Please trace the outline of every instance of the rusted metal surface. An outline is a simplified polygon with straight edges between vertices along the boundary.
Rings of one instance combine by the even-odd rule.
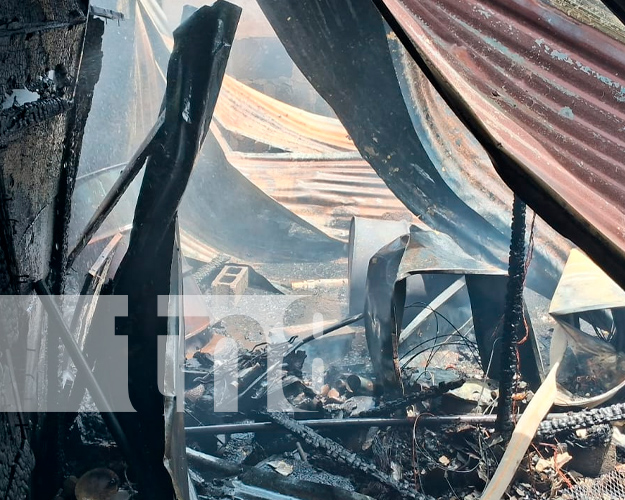
[[[497,173],[483,148],[434,88],[392,33],[389,37],[389,43],[400,83],[414,127],[421,140],[427,147],[429,156],[437,164],[444,180],[466,204],[474,208],[497,229],[505,234],[509,231],[513,193]],[[571,247],[570,242],[563,237],[541,219],[536,218],[534,238],[537,252],[552,265],[550,269],[539,265],[530,266],[529,273],[533,275],[556,272],[552,277],[556,280]]]
[[[332,236],[346,241],[352,216],[383,219],[411,221],[417,219],[410,212],[388,188],[367,162],[359,158],[334,159],[330,157],[318,159],[298,159],[291,156],[265,155],[259,157],[231,154],[227,157],[237,169],[259,188],[278,202],[305,220]]]
[[[507,261],[510,230],[508,224],[495,226],[485,215],[500,208],[491,206],[489,210],[483,210],[482,204],[489,206],[489,188],[475,189],[477,203],[467,203],[464,197],[464,181],[457,179],[452,186],[444,169],[427,141],[413,123],[413,103],[406,103],[406,95],[397,78],[397,66],[389,47],[388,31],[374,3],[349,0],[259,0],[259,4],[291,57],[314,87],[333,109],[350,134],[359,151],[399,199],[428,226],[448,234],[468,253],[492,265],[498,265]],[[540,273],[528,275],[528,286],[546,296],[552,295],[563,262],[561,258],[553,258],[537,246],[533,256]],[[466,168],[480,169],[480,164],[470,163]],[[449,142],[450,150],[455,148],[454,142]],[[499,217],[509,213],[509,206]]]
[[[535,0],[468,2],[457,3],[451,0],[383,0],[386,6],[443,85],[464,101],[501,149],[521,167],[514,171],[498,170],[505,181],[552,225],[583,248],[621,283],[625,282],[623,267],[625,260],[625,173],[620,164],[625,152],[625,81],[623,74],[625,59],[624,45],[591,26],[581,24],[555,8]]]
[[[339,151],[357,151],[346,130],[337,119],[314,114],[284,103],[255,90],[231,77],[225,76],[224,85],[215,112],[215,120],[225,129],[266,144],[286,150],[305,153],[333,153]]]

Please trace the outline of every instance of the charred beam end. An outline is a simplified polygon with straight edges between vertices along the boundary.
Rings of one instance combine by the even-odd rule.
[[[512,421],[512,398],[514,377],[517,372],[517,361],[518,357],[517,344],[524,318],[523,297],[523,290],[525,278],[525,241],[526,223],[525,219],[526,205],[515,194],[513,207],[511,241],[509,259],[509,274],[506,297],[506,303],[501,341],[501,371],[499,377],[499,396],[497,412],[497,429],[509,438],[512,432],[514,425]]]
[[[0,144],[8,140],[17,133],[37,124],[44,122],[69,110],[73,104],[71,101],[58,97],[43,99],[17,107],[11,108],[0,112]]]
[[[420,500],[424,500],[432,498],[414,490],[409,484],[396,481],[373,465],[334,441],[320,435],[309,427],[305,426],[283,413],[279,413],[265,412],[264,415],[273,422],[279,425],[300,438],[310,446],[323,452],[331,458],[342,464],[351,468],[375,480],[397,492],[401,498]]]
[[[436,398],[449,391],[459,388],[464,384],[465,380],[461,379],[460,380],[449,382],[441,382],[438,386],[422,390],[397,399],[386,402],[379,407],[359,414],[358,417],[371,417],[387,415],[398,410],[404,410],[409,406],[418,402]]]
[[[625,420],[625,403],[620,403],[611,406],[586,410],[560,417],[543,421],[540,425],[537,432],[537,438],[545,439],[554,437],[557,433],[592,427],[593,426],[618,421]]]

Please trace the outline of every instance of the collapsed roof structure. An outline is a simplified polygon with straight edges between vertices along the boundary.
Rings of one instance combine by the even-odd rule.
[[[624,319],[625,200],[620,156],[625,152],[625,37],[619,2],[564,0],[366,0],[246,0],[237,34],[238,9],[224,1],[200,9],[154,0],[139,0],[87,11],[110,19],[103,40],[103,72],[78,126],[86,136],[63,194],[70,206],[55,222],[58,233],[49,272],[30,278],[66,345],[59,356],[44,357],[48,390],[71,379],[70,400],[81,404],[86,386],[108,427],[142,497],[192,499],[198,491],[220,498],[320,497],[313,484],[287,478],[297,467],[278,444],[275,450],[260,438],[264,430],[284,429],[298,438],[298,457],[306,464],[307,451],[327,456],[356,475],[355,484],[328,486],[322,496],[429,498],[469,497],[484,488],[483,499],[500,498],[515,479],[517,495],[547,498],[547,488],[535,486],[536,478],[569,482],[554,451],[551,464],[526,467],[531,489],[514,473],[534,437],[574,447],[600,448],[625,410],[618,396],[623,383]],[[140,417],[105,411],[114,386],[123,384],[124,371],[111,383],[108,364],[113,355],[94,332],[106,310],[105,295],[130,296],[129,319],[116,323],[116,333],[129,338],[129,388]],[[230,479],[223,484],[188,479],[185,446],[225,455],[248,446],[213,440],[212,435],[257,432],[248,445],[256,450],[244,461],[225,461],[191,449],[187,457],[208,479],[220,474]],[[246,305],[246,295],[267,295],[278,301],[261,312],[269,314],[280,300],[312,290],[301,306],[281,312],[297,318],[283,330],[262,322],[259,305]],[[0,113],[0,141],[11,142],[28,133],[30,107],[14,100]],[[168,335],[167,367],[184,362],[184,384],[174,376],[160,395],[157,385],[157,335]],[[81,295],[69,327],[47,294],[61,292],[65,283]],[[415,450],[420,439],[392,432],[422,421],[423,458],[407,459],[408,441]],[[278,392],[291,409],[315,412],[304,426],[269,404]],[[8,21],[0,40],[25,44],[21,21]],[[323,436],[311,429],[340,424],[361,448],[354,450],[343,435]],[[385,439],[401,459],[384,462],[371,446]],[[553,405],[587,408],[571,419],[546,414]],[[58,65],[48,84],[57,92],[69,85]],[[156,301],[167,295],[176,322],[166,321]],[[49,118],[72,107],[71,100],[57,97]],[[72,64],[76,74],[91,74],[90,58]],[[590,438],[570,434],[596,423]],[[174,411],[176,398],[186,400],[185,416]],[[525,202],[534,213],[526,238]],[[446,434],[429,426],[462,424]],[[81,432],[92,424],[81,406]],[[329,363],[319,375],[313,365],[321,357]],[[27,228],[38,218],[29,212],[20,224]],[[469,485],[460,477],[476,470],[477,478]],[[434,483],[442,470],[450,488]],[[32,327],[40,337],[47,327],[41,321]],[[235,360],[223,354],[240,349],[244,354]],[[225,293],[226,303],[203,303]],[[511,415],[525,411],[515,428]],[[257,314],[255,326],[240,318]],[[602,290],[585,293],[584,282]],[[349,430],[368,428],[368,438]],[[267,465],[286,477],[267,475]],[[368,348],[357,350],[359,336]],[[367,480],[382,486],[377,494]]]

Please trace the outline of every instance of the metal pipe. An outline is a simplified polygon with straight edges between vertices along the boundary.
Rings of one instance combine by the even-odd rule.
[[[415,425],[415,419],[418,426],[436,426],[460,424],[481,425],[494,425],[496,421],[496,415],[456,415],[434,416],[426,415],[418,417],[392,418],[362,418],[298,420],[299,423],[312,428],[339,429],[357,427],[398,427]],[[185,427],[186,434],[191,437],[205,435],[246,433],[253,432],[274,432],[283,430],[283,428],[271,422],[251,422],[249,423],[219,424],[214,425]],[[562,418],[563,414],[549,414],[545,419],[550,420]]]
[[[302,345],[311,341],[321,336],[324,336],[356,322],[362,319],[364,315],[362,312],[339,321],[325,328],[320,332],[309,336],[302,339],[298,342],[296,342],[297,349]]]
[[[369,379],[356,374],[352,374],[347,377],[346,383],[349,389],[354,393],[360,395],[373,395],[375,391],[375,385],[373,381]]]
[[[224,459],[203,453],[187,447],[186,450],[186,455],[188,460],[205,467],[211,470],[228,476],[232,476],[240,474],[244,467],[228,461]]]
[[[65,324],[62,315],[43,279],[35,283],[34,287],[44,306],[49,316],[58,326],[60,337],[76,367],[79,376],[84,378],[90,394],[109,430],[122,451],[128,458],[131,462],[134,455],[128,443],[124,433],[108,401],[95,377],[92,372],[87,361],[68,328]]]

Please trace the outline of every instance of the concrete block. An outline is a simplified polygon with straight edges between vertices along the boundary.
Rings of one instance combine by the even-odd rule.
[[[213,281],[211,287],[213,295],[242,295],[247,289],[249,282],[249,270],[247,267],[231,265],[226,265]]]

